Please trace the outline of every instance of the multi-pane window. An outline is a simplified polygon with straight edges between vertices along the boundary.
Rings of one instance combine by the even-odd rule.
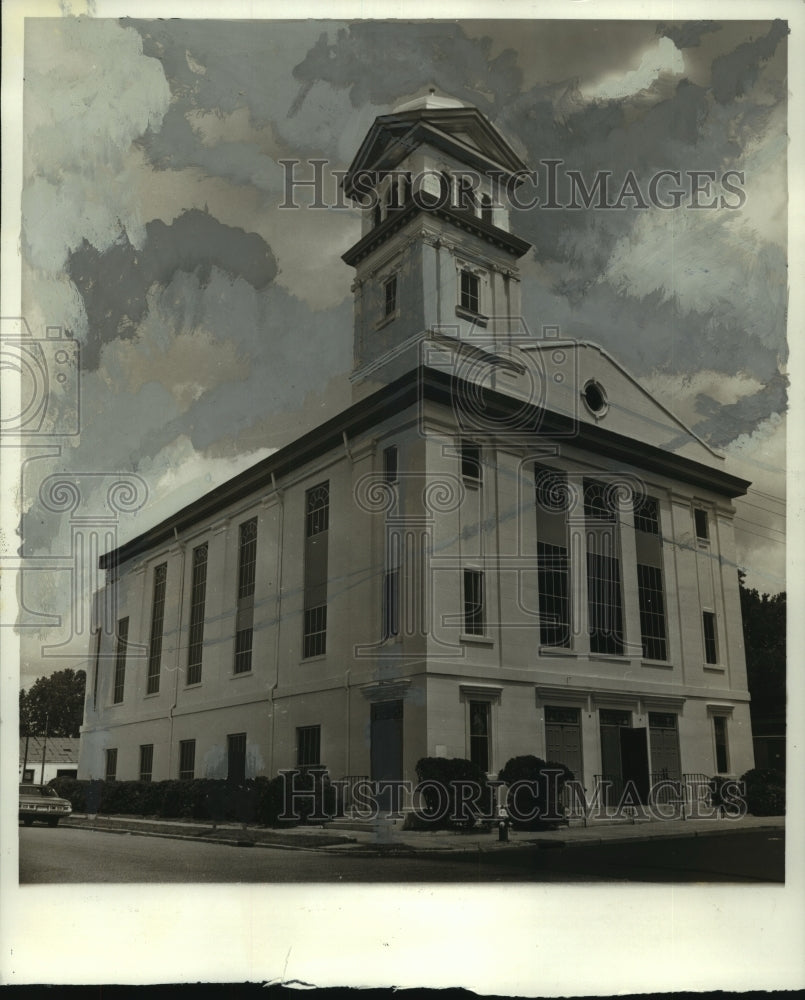
[[[567,548],[545,542],[537,542],[540,627],[540,641],[543,646],[569,647],[570,641],[569,573]]]
[[[304,610],[304,633],[303,654],[304,658],[323,655],[326,651],[327,605],[321,605]]]
[[[397,446],[389,446],[383,450],[383,479],[386,484],[395,484],[398,480],[398,450]]]
[[[615,495],[600,481],[584,479],[584,506],[587,540],[587,588],[590,649],[592,653],[623,655],[623,620],[620,563],[618,552],[619,542]]]
[[[715,613],[708,611],[704,611],[702,615],[705,655],[705,662],[708,664],[718,664],[718,648]]]
[[[592,653],[623,655],[623,631],[620,568],[619,559],[588,550],[587,557],[588,610],[589,621],[590,647]]]
[[[298,727],[296,731],[297,759],[297,767],[303,767],[319,766],[321,762],[321,728],[318,724],[313,726]]]
[[[255,581],[257,538],[257,518],[252,518],[240,524],[239,531],[238,591],[238,599],[250,597],[254,595]]]
[[[461,472],[463,479],[475,482],[480,482],[482,478],[481,449],[480,446],[470,441],[462,441],[460,446]]]
[[[460,273],[460,292],[459,303],[462,308],[468,311],[476,314],[480,312],[480,280],[477,275],[466,269],[462,269]]]
[[[192,582],[190,600],[190,619],[188,645],[188,655],[186,680],[188,685],[200,683],[202,675],[202,658],[208,558],[208,544],[205,543],[193,549]]]
[[[227,781],[236,784],[244,784],[246,773],[246,732],[227,735]]]
[[[729,771],[729,760],[727,736],[727,719],[725,716],[715,715],[713,719],[716,765],[716,769],[717,773],[722,774]]]
[[[667,660],[666,628],[662,558],[662,543],[659,520],[659,506],[656,498],[646,496],[635,500],[634,514],[638,593],[642,649],[642,655],[648,659]]]
[[[667,659],[664,601],[662,570],[656,567],[637,564],[642,654],[647,659],[663,660]]]
[[[105,751],[105,781],[116,781],[117,761],[117,748],[110,748]]]
[[[153,743],[146,745],[141,745],[139,749],[139,780],[143,782],[149,782],[152,780],[153,762]]]
[[[535,467],[535,485],[538,516],[538,525],[543,519],[542,514],[557,515],[564,515],[568,512],[570,503],[570,492],[565,472],[542,466],[538,464]],[[557,525],[562,524],[562,538],[566,537],[564,517]]]
[[[471,700],[469,704],[470,746],[470,760],[484,772],[488,772],[490,768],[490,702]]]
[[[569,567],[567,541],[567,515],[569,503],[569,493],[566,473],[538,465],[535,465],[535,488],[537,531],[537,558],[540,628],[540,641],[542,645],[570,647],[570,612]]]
[[[615,492],[608,490],[605,484],[595,480],[584,479],[584,512],[587,520],[612,522],[616,520]]]
[[[399,635],[399,569],[392,569],[385,572],[384,576],[382,620],[382,638],[387,639]]]
[[[699,508],[694,508],[694,518],[696,537],[701,541],[709,540],[709,532],[708,515],[706,510]]]
[[[158,693],[160,685],[160,674],[164,621],[167,569],[167,563],[163,563],[155,567],[154,574],[151,623],[147,670],[147,679],[146,690],[147,694]]]
[[[329,529],[329,483],[326,482],[306,491],[306,537],[312,537]]]
[[[655,497],[645,496],[640,498],[636,498],[634,504],[634,521],[635,529],[648,534],[659,535],[659,515],[658,502]]]
[[[329,482],[324,482],[306,491],[305,506],[305,536],[303,651],[304,658],[326,654],[328,556],[329,534]]]
[[[391,316],[397,311],[397,275],[395,274],[388,278],[383,284],[384,296],[384,315],[387,317]]]
[[[464,588],[463,600],[464,606],[464,632],[468,635],[483,635],[485,630],[484,595],[484,577],[482,571],[470,569],[465,569],[463,574]]]
[[[195,758],[196,742],[194,738],[190,740],[183,740],[179,742],[179,780],[191,780],[194,778],[195,766]]]
[[[257,541],[257,518],[252,518],[239,525],[239,536],[238,581],[235,644],[234,673],[238,674],[248,672],[252,669],[253,629],[253,620]]]
[[[125,675],[129,625],[129,618],[125,617],[119,620],[117,624],[115,664],[113,696],[113,703],[118,704],[124,700]]]

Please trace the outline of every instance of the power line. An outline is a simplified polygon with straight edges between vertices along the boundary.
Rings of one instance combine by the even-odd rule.
[[[783,504],[787,504],[785,498],[782,498],[775,495],[770,494],[758,489],[753,487],[749,487],[747,492],[753,493],[767,498],[771,500],[776,501]]]
[[[772,531],[779,534],[785,535],[786,531],[785,528],[778,528],[772,525],[751,519],[735,516],[734,521],[740,521],[751,526],[756,529]]]
[[[741,533],[753,535],[762,539],[765,541],[781,545],[785,545],[786,543],[784,539],[775,539],[751,530],[747,528],[738,529]]]

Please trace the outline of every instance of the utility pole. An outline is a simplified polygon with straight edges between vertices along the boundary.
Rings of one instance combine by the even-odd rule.
[[[25,782],[25,774],[27,767],[27,763],[29,746],[30,726],[29,722],[26,726],[26,734],[25,743],[24,758],[22,776],[22,781]]]
[[[44,775],[46,755],[46,750],[48,733],[49,715],[46,715],[46,721],[44,738],[43,742],[40,787],[44,785]]]

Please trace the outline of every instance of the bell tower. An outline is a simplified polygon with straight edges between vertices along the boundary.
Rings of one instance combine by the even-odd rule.
[[[505,345],[508,335],[520,329],[520,282],[518,261],[531,246],[511,232],[507,194],[522,180],[527,167],[506,140],[477,108],[431,93],[396,107],[391,114],[377,117],[343,180],[345,194],[362,208],[362,236],[341,258],[355,269],[353,393],[358,397],[392,380],[419,363],[422,341],[433,335],[458,342]]]

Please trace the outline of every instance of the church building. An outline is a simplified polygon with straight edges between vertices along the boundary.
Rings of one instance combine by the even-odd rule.
[[[362,206],[362,236],[342,257],[354,271],[354,359],[351,406],[102,558],[107,587],[98,595],[78,776],[116,779],[249,778],[299,766],[324,765],[333,779],[416,779],[415,764],[424,756],[471,758],[493,778],[512,756],[529,754],[566,764],[590,792],[603,780],[617,788],[691,774],[739,776],[754,765],[731,501],[750,485],[725,471],[723,459],[656,400],[604,349],[521,312],[519,260],[532,248],[511,230],[508,197],[527,166],[481,111],[431,93],[375,120],[343,181],[346,195]]]

